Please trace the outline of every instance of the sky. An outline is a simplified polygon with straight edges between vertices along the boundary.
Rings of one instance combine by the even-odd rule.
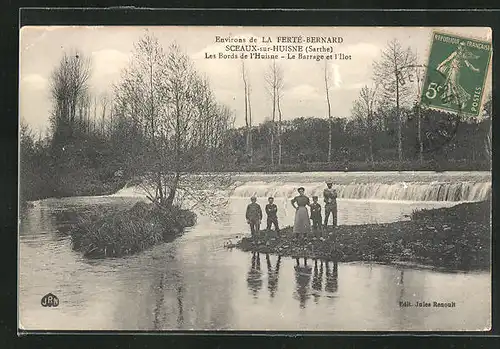
[[[398,39],[405,48],[409,46],[417,53],[420,63],[426,63],[432,31],[438,30],[484,40],[491,40],[490,28],[470,27],[439,28],[423,27],[199,27],[192,26],[181,27],[167,26],[161,27],[115,26],[85,27],[81,26],[65,27],[46,26],[42,27],[22,27],[20,39],[20,117],[36,131],[43,132],[47,129],[51,110],[50,89],[50,76],[64,53],[77,49],[92,59],[91,91],[97,95],[111,92],[113,84],[119,82],[122,70],[128,65],[136,41],[148,31],[156,36],[165,49],[174,41],[193,59],[196,69],[207,76],[218,101],[228,106],[235,116],[235,126],[244,126],[244,95],[241,74],[241,60],[206,59],[205,54],[223,52],[225,44],[216,42],[216,36],[237,38],[270,37],[275,45],[277,36],[313,36],[342,37],[344,42],[331,45],[335,52],[348,54],[352,59],[331,61],[327,67],[331,80],[330,94],[332,117],[349,117],[353,102],[358,96],[361,88],[366,85],[372,86],[373,61],[380,58],[381,50],[393,39]],[[325,97],[324,75],[325,61],[279,59],[278,63],[283,70],[285,83],[281,103],[283,119],[292,119],[296,117],[328,117],[327,105]],[[252,89],[252,116],[255,123],[259,123],[270,117],[272,110],[272,102],[265,86],[265,74],[272,60],[246,60],[245,64]],[[491,71],[486,90],[491,89]]]

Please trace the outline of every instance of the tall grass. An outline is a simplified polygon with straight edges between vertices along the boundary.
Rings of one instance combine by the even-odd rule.
[[[193,226],[196,222],[196,215],[190,211],[181,209],[177,207],[173,207],[167,212],[151,204],[141,202],[136,204],[132,208],[120,210],[94,211],[83,216],[79,216],[77,224],[71,230],[72,246],[74,250],[82,252],[87,257],[118,257],[133,254],[144,250],[162,242],[171,241],[181,234],[185,227]]]

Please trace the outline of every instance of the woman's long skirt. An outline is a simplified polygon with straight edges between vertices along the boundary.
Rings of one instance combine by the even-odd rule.
[[[296,211],[294,222],[293,231],[294,234],[306,234],[310,233],[311,228],[310,224],[310,220],[307,208],[302,206],[300,206]]]

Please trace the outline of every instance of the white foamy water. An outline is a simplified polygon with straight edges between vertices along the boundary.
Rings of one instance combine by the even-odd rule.
[[[444,173],[424,172],[386,172],[326,173],[319,172],[313,173],[242,174],[235,174],[234,179],[238,185],[230,196],[240,198],[253,196],[266,197],[288,198],[294,196],[298,187],[303,186],[308,196],[316,195],[321,198],[325,185],[325,180],[331,179],[334,183],[333,187],[337,190],[339,198],[348,199],[381,200],[412,201],[443,201],[462,202],[479,201],[487,199],[491,194],[491,178],[489,172],[470,173],[464,172],[448,172]],[[145,197],[145,192],[139,187],[133,186],[124,188],[113,195],[120,197]]]

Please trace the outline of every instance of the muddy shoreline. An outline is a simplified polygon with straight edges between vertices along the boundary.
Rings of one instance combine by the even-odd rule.
[[[245,236],[230,247],[235,247],[243,251],[275,254],[288,257],[319,259],[341,262],[372,262],[388,264],[405,264],[418,265],[441,269],[470,271],[490,270],[491,223],[489,219],[490,205],[486,202],[460,204],[450,208],[416,211],[410,221],[401,221],[392,223],[360,225],[343,225],[321,231],[316,231],[304,237],[295,237],[292,233],[292,227],[285,227],[279,233],[263,231],[256,237]]]

